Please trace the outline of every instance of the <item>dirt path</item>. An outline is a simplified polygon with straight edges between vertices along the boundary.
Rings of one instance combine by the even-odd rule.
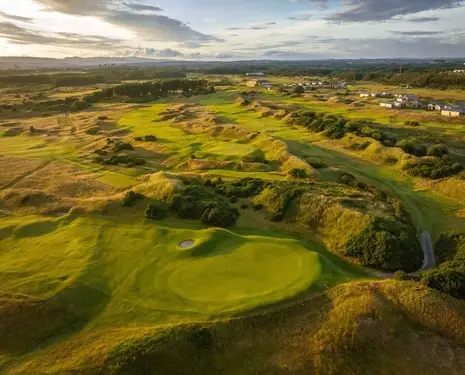
[[[424,262],[422,267],[420,271],[423,271],[431,269],[435,267],[436,263],[435,259],[433,246],[431,236],[428,232],[422,232],[420,236],[420,240],[421,244],[424,254]]]

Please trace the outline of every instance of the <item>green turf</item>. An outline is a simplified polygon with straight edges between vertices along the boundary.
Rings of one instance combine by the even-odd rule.
[[[194,223],[171,220],[158,224],[141,220],[136,222],[95,216],[53,218],[29,217],[0,217],[0,246],[3,250],[0,254],[0,277],[3,292],[56,299],[65,303],[81,302],[76,308],[84,314],[104,304],[102,314],[94,320],[92,324],[157,323],[179,319],[180,315],[200,318],[229,311],[240,311],[264,305],[297,295],[308,290],[345,281],[364,274],[349,267],[340,270],[325,255],[325,250],[316,245],[300,242],[283,235],[277,236],[271,232],[261,231],[259,235],[241,234],[219,229],[205,229]],[[178,244],[187,239],[195,240],[195,245],[187,249],[180,248]]]

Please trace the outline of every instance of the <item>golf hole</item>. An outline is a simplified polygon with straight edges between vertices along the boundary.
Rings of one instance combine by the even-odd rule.
[[[195,243],[195,241],[193,240],[186,240],[182,242],[179,245],[180,248],[184,249],[192,247]]]

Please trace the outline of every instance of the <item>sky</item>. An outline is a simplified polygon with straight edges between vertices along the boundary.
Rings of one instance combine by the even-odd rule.
[[[68,57],[72,56],[87,57],[107,56],[116,57],[141,57],[159,59],[200,60],[227,60],[268,59],[283,60],[341,58],[396,58],[401,57],[420,58],[465,57],[465,1],[447,0],[0,0],[0,56]]]

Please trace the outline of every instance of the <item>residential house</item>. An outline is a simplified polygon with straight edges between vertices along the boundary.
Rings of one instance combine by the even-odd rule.
[[[453,73],[465,73],[465,70],[461,69],[456,69],[458,70],[453,70]]]
[[[437,102],[433,103],[429,103],[428,106],[428,110],[435,111],[441,111],[446,107],[448,107],[445,104]]]
[[[465,107],[461,106],[445,106],[441,111],[441,115],[451,117],[458,117],[465,114]]]
[[[402,104],[403,105],[398,107],[402,108],[408,107],[415,108],[421,108],[421,104],[417,95],[411,94],[397,94],[395,95],[396,99],[396,103],[397,102]]]
[[[362,92],[361,94],[360,92],[360,97],[369,97],[372,95],[370,93],[366,92]]]
[[[408,105],[404,102],[395,101],[391,102],[384,102],[380,103],[381,108],[382,107],[394,109],[406,108],[407,106]]]
[[[271,90],[273,85],[272,84],[270,81],[264,80],[250,80],[252,81],[247,81],[246,85],[249,87],[263,87],[268,89]]]

